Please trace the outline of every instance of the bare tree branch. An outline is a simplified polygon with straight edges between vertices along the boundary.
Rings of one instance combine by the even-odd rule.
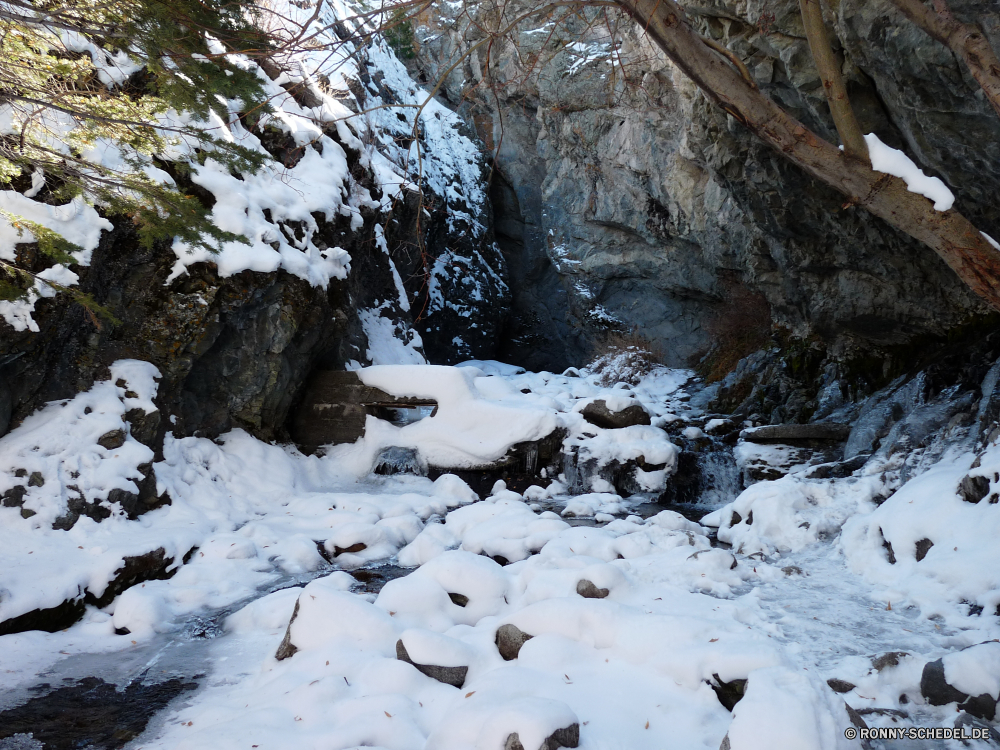
[[[1000,254],[966,217],[954,210],[938,212],[927,198],[909,191],[901,179],[874,171],[866,164],[848,157],[838,148],[820,138],[743,79],[741,75],[705,46],[701,38],[690,26],[682,9],[672,0],[618,0],[618,4],[633,17],[670,59],[697,84],[708,97],[782,155],[812,176],[848,197],[847,205],[861,205],[893,226],[932,248],[972,291],[1000,311]]]
[[[868,150],[861,129],[849,100],[838,61],[833,51],[823,17],[821,0],[799,0],[801,14],[813,58],[819,72],[831,113],[846,154],[853,158],[869,163]]]
[[[962,23],[954,18],[944,0],[934,0],[935,9],[928,8],[921,0],[892,0],[897,8],[909,19],[931,36],[947,46],[964,61],[972,75],[979,84],[995,110],[1000,117],[1000,61],[982,31],[974,25]]]

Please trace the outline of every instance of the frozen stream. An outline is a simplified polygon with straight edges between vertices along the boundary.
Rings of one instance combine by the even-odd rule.
[[[971,718],[952,703],[930,706],[920,687],[925,665],[943,657],[946,677],[969,694],[989,693],[1000,676],[998,605],[997,504],[965,502],[955,494],[974,457],[954,451],[893,494],[893,465],[883,461],[845,478],[806,480],[803,471],[753,485],[733,498],[734,469],[709,433],[725,420],[701,413],[685,389],[691,374],[660,369],[630,388],[599,386],[594,377],[525,373],[486,362],[470,368],[370,368],[379,386],[436,400],[437,414],[401,427],[371,419],[364,438],[317,458],[234,431],[215,440],[168,437],[155,476],[172,503],[139,517],[81,518],[67,531],[50,527],[65,509],[64,481],[119,486],[147,455],[137,443],[111,452],[95,444],[125,414],[125,389],[103,383],[69,402],[55,404],[0,441],[0,462],[43,475],[25,494],[24,509],[0,508],[1,618],[53,606],[85,589],[97,597],[123,558],[161,548],[169,559],[185,561],[171,578],[136,584],[65,631],[0,635],[0,749],[343,750],[494,750],[571,743],[587,750],[717,750],[728,735],[732,750],[779,747],[806,750],[850,750],[848,705],[874,727],[947,727]],[[499,483],[482,499],[456,474],[372,476],[371,469],[387,446],[401,446],[433,461],[474,466],[558,430],[575,472],[553,471],[518,494]],[[148,403],[156,378],[143,363],[125,363],[130,386]],[[678,497],[711,497],[711,506],[656,504],[677,471]],[[589,409],[645,415],[638,424],[598,426]],[[885,742],[884,747],[987,748],[987,741]],[[976,471],[1000,477],[1000,448],[981,454]],[[617,484],[628,481],[645,490],[626,497]],[[67,465],[83,476],[67,480]]]

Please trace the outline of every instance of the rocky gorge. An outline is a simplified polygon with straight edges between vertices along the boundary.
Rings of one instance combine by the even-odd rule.
[[[432,3],[373,31],[365,3],[280,3],[287,21],[325,41],[256,66],[275,108],[259,120],[231,100],[229,132],[266,155],[261,173],[231,173],[200,153],[160,155],[155,165],[249,243],[209,254],[164,241],[144,248],[130,219],[18,183],[0,192],[0,208],[27,201],[56,228],[97,227],[70,267],[95,309],[37,283],[32,299],[0,302],[0,750],[59,748],[386,748],[397,750],[683,748],[988,748],[1000,745],[1000,576],[994,535],[1000,530],[1000,318],[932,251],[784,161],[708,98],[625,16],[590,7],[539,17],[534,3]],[[1000,236],[1000,121],[959,59],[900,15],[890,0],[825,2],[836,53],[863,128],[949,186],[963,210],[987,235]],[[685,7],[699,33],[743,63],[756,85],[817,134],[838,141],[795,1],[714,1]],[[63,266],[1,226],[0,259],[46,275]],[[1000,47],[1000,11],[957,0],[951,8]],[[884,743],[846,730],[907,730],[942,729],[932,744]],[[520,16],[512,32],[491,39],[489,30]]]

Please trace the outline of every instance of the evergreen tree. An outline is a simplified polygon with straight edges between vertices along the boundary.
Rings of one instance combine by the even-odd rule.
[[[254,67],[241,64],[242,58],[265,58],[271,51],[270,39],[261,29],[258,4],[247,0],[0,0],[0,190],[15,190],[41,201],[62,204],[76,197],[98,205],[106,214],[132,218],[145,245],[170,236],[212,250],[221,242],[242,239],[215,226],[201,201],[157,177],[159,165],[181,178],[189,165],[179,162],[168,165],[156,158],[183,140],[201,161],[208,156],[237,172],[255,172],[264,162],[261,154],[220,138],[218,129],[230,116],[227,100],[240,100],[242,112],[269,111],[263,84]],[[75,247],[55,232],[25,218],[0,209],[0,216],[22,233],[30,230],[41,252],[56,262],[71,263]],[[15,261],[0,259],[0,300],[24,296],[35,282],[34,275]],[[80,293],[49,283],[93,309],[93,303]],[[110,143],[117,158],[95,159],[95,153],[106,152]]]

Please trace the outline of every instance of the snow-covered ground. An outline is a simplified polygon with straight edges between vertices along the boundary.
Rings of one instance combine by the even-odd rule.
[[[920,690],[924,666],[942,656],[946,681],[970,695],[1000,695],[1000,643],[1000,580],[1000,505],[990,502],[1000,467],[1000,447],[988,448],[973,469],[973,454],[954,451],[883,501],[890,464],[876,461],[847,479],[805,479],[803,471],[753,486],[697,524],[668,509],[643,517],[631,514],[646,497],[621,498],[603,486],[568,495],[566,477],[518,494],[500,486],[482,500],[457,476],[370,475],[377,449],[394,442],[426,449],[428,460],[499,457],[509,446],[557,427],[598,456],[632,456],[637,444],[672,466],[666,426],[711,432],[722,423],[698,412],[689,373],[658,369],[631,388],[598,386],[596,374],[525,373],[491,362],[455,368],[370,368],[360,377],[400,395],[438,396],[439,413],[401,428],[371,420],[365,439],[315,457],[234,432],[216,440],[169,437],[155,475],[172,502],[132,520],[116,512],[99,523],[83,516],[70,530],[52,530],[72,481],[93,496],[137,479],[128,468],[149,459],[138,442],[107,450],[95,441],[122,425],[126,409],[151,406],[156,374],[140,362],[117,363],[115,378],[70,401],[51,405],[0,441],[0,472],[11,485],[15,467],[43,475],[26,493],[22,508],[0,508],[0,617],[57,604],[82,586],[99,596],[121,558],[160,547],[182,563],[173,578],[138,584],[62,633],[25,632],[0,637],[0,711],[23,703],[37,684],[94,675],[118,684],[201,674],[200,685],[157,716],[131,748],[352,748],[494,750],[517,747],[536,750],[554,733],[568,743],[576,725],[581,749],[719,748],[726,736],[732,750],[850,748],[848,704],[874,727],[954,727],[957,705],[931,706]],[[617,411],[638,403],[652,416],[650,426],[601,429],[582,419],[583,408],[598,398]],[[986,740],[898,740],[884,747],[990,747]],[[990,486],[978,505],[958,498],[958,486],[970,471]],[[386,564],[392,578],[377,591],[363,581]],[[741,692],[732,712],[719,699]]]

